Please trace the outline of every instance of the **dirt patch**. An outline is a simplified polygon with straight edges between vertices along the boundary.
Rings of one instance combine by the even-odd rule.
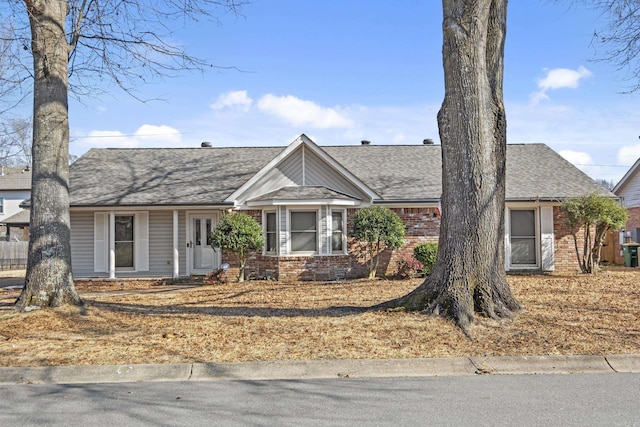
[[[513,320],[495,321],[479,317],[473,329],[474,340],[470,341],[449,321],[413,313],[370,312],[366,307],[404,294],[419,284],[419,279],[404,281],[359,281],[336,283],[286,283],[263,281],[201,286],[160,284],[156,282],[121,282],[110,284],[78,284],[78,290],[85,303],[84,308],[66,308],[21,314],[10,309],[19,291],[0,289],[0,366],[256,361],[303,359],[442,357],[459,356],[640,353],[640,271],[613,271],[596,276],[510,276],[511,289],[526,309]]]

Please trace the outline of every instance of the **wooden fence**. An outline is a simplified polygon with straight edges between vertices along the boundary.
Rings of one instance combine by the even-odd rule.
[[[22,269],[26,268],[28,249],[28,242],[4,242],[0,241],[0,270]]]

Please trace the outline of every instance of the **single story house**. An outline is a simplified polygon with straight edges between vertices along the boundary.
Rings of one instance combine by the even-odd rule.
[[[615,254],[615,262],[618,264],[624,264],[624,259],[622,253],[622,244],[626,242],[640,242],[640,159],[638,159],[615,186],[612,191],[620,198],[623,206],[627,209],[629,217],[624,231],[619,236],[619,238],[614,238],[613,241],[616,249]]]
[[[209,234],[223,214],[241,210],[253,216],[263,226],[265,241],[264,249],[251,255],[247,272],[254,277],[274,276],[282,280],[332,279],[339,275],[364,276],[366,267],[357,244],[348,238],[352,215],[359,209],[373,205],[385,206],[395,211],[406,224],[405,246],[398,251],[384,253],[378,274],[393,274],[398,257],[410,254],[417,243],[438,240],[440,222],[441,168],[440,146],[427,143],[412,145],[387,145],[319,146],[304,134],[285,147],[212,147],[206,142],[201,148],[93,149],[72,164],[70,171],[70,200],[72,267],[75,278],[174,277],[206,274],[227,261],[234,268],[233,258],[210,245]],[[576,271],[573,242],[565,226],[560,205],[564,198],[595,192],[612,195],[544,144],[508,145],[506,189],[506,270],[511,271]]]
[[[30,214],[28,209],[24,209],[19,205],[31,196],[31,171],[29,167],[22,166],[20,167],[0,167],[0,239],[10,241],[28,241],[29,235],[29,220]]]

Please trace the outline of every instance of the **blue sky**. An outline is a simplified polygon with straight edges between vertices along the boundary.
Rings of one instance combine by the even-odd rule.
[[[441,50],[441,2],[436,0],[350,1],[257,0],[243,8],[241,17],[222,15],[220,23],[198,22],[176,32],[173,41],[220,66],[202,73],[186,73],[138,88],[137,96],[154,100],[144,104],[113,88],[112,94],[70,103],[71,153],[79,156],[92,147],[195,147],[208,140],[215,146],[286,145],[303,132],[320,145],[353,145],[365,138],[375,144],[421,144],[425,137],[439,142],[436,115],[444,95]],[[593,61],[599,51],[592,42],[592,34],[605,25],[595,12],[548,0],[512,0],[509,5],[504,91],[507,114],[509,143],[545,143],[593,177],[617,181],[640,155],[640,110],[637,95],[620,94],[628,87],[623,74],[607,63]]]

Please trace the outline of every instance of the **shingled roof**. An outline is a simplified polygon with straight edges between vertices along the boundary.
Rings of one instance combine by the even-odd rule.
[[[31,170],[23,167],[3,167],[0,177],[0,191],[20,191],[31,190]]]
[[[227,147],[217,148],[93,149],[75,162],[70,169],[71,206],[221,205],[225,199],[286,148],[284,147]],[[403,202],[437,200],[441,194],[441,154],[439,145],[352,145],[319,147],[381,197],[380,202]],[[544,144],[508,145],[507,152],[507,165],[506,194],[507,200],[557,200],[594,192],[614,196],[582,172]]]

